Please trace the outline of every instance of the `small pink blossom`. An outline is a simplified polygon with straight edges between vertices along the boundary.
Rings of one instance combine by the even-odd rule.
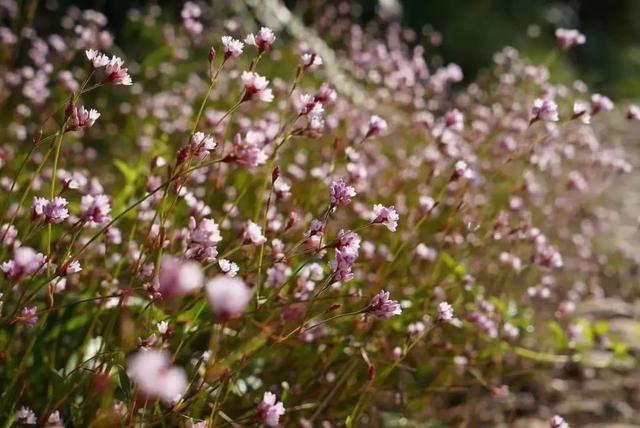
[[[194,158],[201,161],[207,158],[212,151],[216,148],[217,144],[212,136],[206,134],[202,132],[197,132],[192,135],[191,141],[191,148]]]
[[[376,115],[372,115],[369,120],[365,135],[365,139],[375,137],[385,132],[388,128],[388,124],[384,119]]]
[[[563,417],[559,416],[560,415],[555,415],[550,419],[549,424],[549,428],[570,428],[570,426]]]
[[[90,128],[101,115],[98,111],[94,109],[86,110],[84,106],[74,107],[70,109],[67,127],[67,130],[73,131],[78,130]]]
[[[252,133],[248,132],[244,139],[240,134],[236,134],[233,142],[231,160],[241,166],[248,168],[256,167],[256,166],[264,164],[268,158],[267,155],[254,139]]]
[[[206,285],[206,292],[209,303],[215,315],[222,319],[227,319],[236,317],[242,314],[252,297],[252,291],[241,279],[221,275],[210,280]]]
[[[438,304],[437,313],[437,320],[440,322],[445,322],[447,323],[452,321],[454,314],[453,308],[448,302],[444,301]]]
[[[262,228],[258,225],[252,221],[248,221],[244,229],[243,238],[246,243],[250,243],[257,246],[264,244],[268,239],[263,235]]]
[[[204,276],[199,264],[195,262],[184,261],[174,257],[166,255],[162,259],[160,267],[159,280],[159,291],[164,298],[170,298],[184,295],[191,294],[201,288],[203,284]]]
[[[69,213],[67,208],[68,204],[67,200],[62,197],[54,197],[52,201],[48,201],[46,198],[35,197],[31,208],[33,217],[41,218],[45,223],[52,224],[59,224],[69,217]]]
[[[269,49],[271,45],[275,42],[276,38],[275,34],[270,28],[266,27],[262,27],[257,34],[251,34],[247,35],[244,41],[247,45],[257,46],[259,52],[261,53]]]
[[[171,365],[172,359],[171,354],[165,351],[153,350],[147,350],[138,352],[129,358],[127,364],[127,373],[142,394],[150,398],[158,398],[166,404],[171,405],[179,401],[187,389],[187,379],[184,369]]]
[[[23,323],[29,327],[34,327],[37,323],[39,319],[37,312],[37,306],[32,306],[30,307],[26,307],[22,308],[18,317],[18,320]]]
[[[229,36],[222,36],[221,40],[222,40],[225,59],[233,58],[237,58],[243,53],[244,45],[242,42]]]
[[[315,53],[304,53],[301,57],[301,64],[304,69],[308,69],[312,70],[319,66],[323,64],[323,61],[321,57]]]
[[[110,215],[111,207],[108,196],[102,194],[97,195],[85,195],[81,198],[80,211],[80,218],[84,221],[91,227],[95,227],[102,224],[108,223],[111,219]]]
[[[91,62],[93,68],[99,68],[104,66],[108,64],[109,60],[108,56],[98,51],[91,49],[85,51],[86,58]]]
[[[264,393],[262,401],[258,406],[257,413],[260,421],[270,427],[277,427],[280,422],[280,417],[285,414],[285,409],[283,403],[277,400],[276,395],[268,391]]]
[[[640,120],[640,107],[636,105],[632,104],[628,106],[627,119],[636,121]]]
[[[333,181],[331,185],[330,198],[331,203],[333,206],[340,205],[346,205],[351,202],[351,198],[356,196],[357,193],[353,187],[346,184],[344,179],[340,178],[337,180]]]
[[[35,413],[29,408],[24,406],[19,409],[16,415],[17,422],[22,424],[29,425],[37,425],[37,419]]]
[[[592,115],[593,116],[600,112],[608,112],[614,110],[614,104],[611,99],[603,95],[597,93],[592,95],[591,99],[591,103]]]
[[[241,75],[241,80],[245,88],[245,93],[244,100],[253,100],[257,99],[266,103],[273,101],[274,97],[271,89],[268,88],[269,82],[266,78],[254,72],[244,71]]]
[[[584,124],[590,124],[591,120],[591,115],[589,111],[589,104],[581,100],[576,100],[573,105],[573,119],[579,118]]]
[[[13,250],[13,257],[11,260],[3,262],[0,268],[5,274],[8,277],[12,279],[19,279],[33,274],[39,270],[44,264],[46,260],[45,256],[29,247],[19,247]]]
[[[189,221],[189,230],[187,248],[185,255],[188,258],[197,260],[204,263],[214,262],[218,254],[217,245],[222,239],[218,224],[212,219],[204,218],[197,224],[195,218],[191,217]]]
[[[562,49],[566,50],[570,48],[575,45],[581,45],[585,43],[586,39],[585,35],[581,33],[576,29],[572,29],[558,28],[555,32],[556,39],[557,39]]]
[[[391,231],[395,232],[398,224],[399,216],[394,206],[386,207],[380,204],[375,204],[373,208],[373,212],[374,218],[372,222],[373,224],[379,223],[383,224]]]
[[[532,116],[530,123],[533,123],[539,120],[551,122],[557,122],[559,119],[558,110],[558,106],[552,99],[537,98],[534,102],[531,110]]]
[[[397,301],[390,299],[390,292],[382,290],[373,297],[367,309],[367,312],[373,312],[379,319],[386,320],[396,315],[400,315],[402,312],[400,305]]]

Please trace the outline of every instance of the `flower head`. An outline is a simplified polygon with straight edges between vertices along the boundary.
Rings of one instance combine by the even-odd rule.
[[[202,132],[197,132],[193,134],[190,142],[193,155],[196,159],[201,161],[207,158],[211,151],[215,150],[217,143],[213,137]]]
[[[81,198],[80,211],[80,216],[83,221],[87,222],[90,227],[95,227],[102,224],[108,223],[111,219],[109,215],[111,210],[109,199],[106,195],[102,194],[98,195],[85,195]]]
[[[386,320],[394,316],[402,313],[402,309],[397,301],[390,299],[390,292],[382,290],[373,297],[367,309],[367,312],[373,312],[379,319]]]
[[[16,415],[17,422],[22,424],[29,425],[36,425],[37,419],[35,413],[29,408],[24,406],[19,409]]]
[[[6,276],[12,279],[19,279],[33,274],[39,270],[44,264],[47,258],[41,253],[39,253],[29,247],[19,247],[14,249],[12,259],[4,262],[0,265],[0,269],[4,272]]]
[[[210,280],[206,285],[206,292],[209,303],[215,315],[222,319],[227,319],[237,317],[242,313],[252,297],[252,291],[241,279],[221,275]]]
[[[398,224],[399,216],[394,206],[386,207],[380,204],[375,204],[373,208],[373,212],[374,218],[372,222],[373,224],[379,223],[383,224],[391,231],[395,232]]]
[[[597,93],[592,95],[591,99],[591,103],[592,115],[595,115],[600,112],[608,112],[614,110],[614,104],[611,99],[603,95]]]
[[[259,52],[263,52],[269,49],[271,45],[275,42],[276,38],[275,34],[270,28],[266,27],[262,27],[257,34],[250,34],[246,36],[244,42],[249,45],[256,46]]]
[[[252,133],[248,132],[244,139],[240,134],[237,133],[233,141],[232,161],[241,166],[247,168],[251,168],[265,163],[268,157],[264,151],[252,137]]]
[[[222,36],[221,40],[222,40],[225,59],[233,58],[237,58],[243,53],[244,45],[242,42],[229,36]]]
[[[437,313],[437,320],[440,322],[449,322],[453,319],[454,313],[453,308],[448,302],[444,301],[438,304]]]
[[[244,100],[253,100],[257,99],[264,102],[269,102],[273,101],[274,97],[271,89],[267,87],[269,84],[269,80],[255,72],[244,71],[241,75],[241,80],[245,88],[245,93]]]
[[[39,197],[35,197],[32,206],[32,216],[40,218],[49,224],[59,224],[69,217],[69,213],[67,207],[68,203],[66,199],[62,197],[54,197],[52,201]]]
[[[260,245],[264,244],[268,239],[263,235],[261,227],[252,221],[248,221],[244,229],[243,238],[245,242],[250,243],[254,245]]]
[[[222,239],[217,223],[213,219],[205,218],[196,224],[195,218],[191,217],[189,221],[189,231],[187,249],[185,254],[187,258],[194,259],[205,263],[209,263],[215,260],[218,254],[217,245]]]
[[[640,120],[640,107],[636,105],[632,104],[628,106],[627,119],[632,120]]]
[[[67,126],[67,130],[73,131],[77,130],[90,128],[101,115],[97,110],[93,109],[88,110],[83,106],[78,107],[72,107],[69,112],[69,118]]]
[[[344,179],[340,178],[332,182],[331,187],[330,196],[331,204],[335,206],[338,205],[346,205],[351,202],[351,198],[356,196],[357,193],[353,187],[346,184]]]
[[[575,45],[581,45],[585,43],[586,39],[585,35],[581,33],[576,29],[572,29],[558,28],[555,32],[556,39],[557,39],[562,49],[566,50],[570,48]]]
[[[150,398],[157,398],[161,400],[166,404],[171,405],[178,401],[186,391],[187,387],[187,378],[185,372],[182,368],[176,367],[171,365],[172,359],[171,355],[165,351],[153,350],[139,351],[127,360],[127,372],[142,394]]]
[[[86,58],[90,61],[93,68],[99,68],[105,66],[109,61],[108,56],[96,50],[89,49],[85,51]]]
[[[549,427],[552,428],[570,428],[569,424],[568,424],[564,418],[558,415],[554,415],[550,420],[549,423]]]
[[[190,294],[202,287],[204,276],[198,263],[190,261],[184,261],[171,256],[165,255],[162,259],[160,268],[159,279],[159,291],[164,298]]]
[[[383,133],[388,129],[388,125],[386,121],[382,118],[376,115],[370,117],[366,131],[365,138],[371,138],[379,135]]]
[[[557,104],[553,100],[544,98],[537,98],[534,102],[531,110],[532,116],[530,123],[533,123],[539,120],[547,121],[552,122],[556,122],[559,120],[558,109]]]
[[[285,409],[283,403],[278,401],[276,395],[268,391],[265,392],[262,400],[257,409],[258,416],[261,422],[271,427],[275,427],[279,425],[280,417],[285,414]]]

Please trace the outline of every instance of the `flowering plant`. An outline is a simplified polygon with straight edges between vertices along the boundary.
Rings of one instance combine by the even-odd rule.
[[[177,24],[163,22],[159,7],[129,11],[127,29],[139,40],[117,45],[101,12],[71,8],[63,15],[61,30],[48,35],[26,27],[19,36],[8,27],[0,26],[0,94],[6,138],[0,148],[0,253],[2,274],[0,296],[0,418],[23,425],[72,426],[311,426],[322,421],[339,426],[375,426],[394,417],[461,423],[443,399],[423,407],[434,396],[486,390],[503,398],[524,385],[510,374],[576,361],[591,365],[587,351],[604,343],[593,339],[596,329],[575,314],[579,303],[603,296],[609,260],[627,261],[623,248],[605,246],[613,219],[602,195],[633,167],[612,135],[614,118],[639,119],[637,106],[622,114],[605,95],[589,94],[582,81],[568,86],[552,82],[547,65],[535,65],[510,47],[496,54],[490,74],[461,88],[462,70],[456,65],[431,63],[410,31],[384,20],[384,32],[372,33],[352,22],[344,8],[329,7],[304,34],[326,34],[305,39],[295,21],[284,22],[284,28],[224,26],[204,4],[186,1]],[[557,29],[561,52],[587,41],[577,30]],[[562,417],[549,414],[550,426],[568,426]],[[332,14],[341,16],[332,32],[326,30]],[[620,347],[615,358],[627,357]]]

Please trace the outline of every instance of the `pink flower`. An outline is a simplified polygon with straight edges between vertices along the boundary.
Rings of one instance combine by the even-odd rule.
[[[84,106],[76,107],[75,106],[70,109],[67,130],[73,131],[81,129],[86,129],[92,126],[95,122],[101,115],[98,111],[94,109],[86,110]]]
[[[334,206],[339,205],[346,205],[351,202],[351,198],[356,196],[356,191],[352,186],[348,186],[342,178],[340,178],[337,180],[332,182],[331,186],[330,197],[331,204]]]
[[[453,109],[445,114],[444,121],[445,127],[450,128],[454,130],[459,132],[463,130],[464,126],[464,114],[457,109]]]
[[[34,327],[37,323],[39,318],[37,314],[37,306],[32,306],[30,307],[24,307],[21,311],[19,317],[18,316],[19,321],[25,324],[29,327]]]
[[[203,25],[198,20],[202,13],[200,6],[193,2],[187,1],[183,6],[181,12],[181,16],[184,25],[186,29],[190,34],[195,35],[200,34],[203,30]]]
[[[229,36],[223,36],[221,39],[223,44],[223,48],[225,56],[225,59],[232,58],[236,58],[240,56],[243,52],[244,44],[240,41]]]
[[[552,428],[570,428],[570,426],[566,421],[565,419],[558,415],[554,415],[550,420],[549,423],[549,427]]]
[[[388,129],[388,125],[386,121],[377,115],[374,115],[370,117],[368,124],[368,128],[366,130],[365,138],[371,138],[379,135],[384,132]]]
[[[243,238],[246,243],[250,243],[254,245],[260,245],[264,244],[268,239],[263,235],[261,227],[252,221],[248,221],[244,229]]]
[[[386,207],[380,204],[375,204],[373,208],[373,212],[374,218],[372,224],[381,223],[385,225],[389,230],[395,232],[398,224],[399,216],[394,206]]]
[[[323,64],[323,61],[321,57],[315,53],[304,53],[301,57],[301,64],[304,69],[309,69],[311,70]]]
[[[373,297],[367,309],[367,312],[371,312],[379,318],[383,320],[386,320],[396,315],[400,315],[402,312],[400,305],[397,301],[390,299],[390,292],[382,290]]]
[[[80,218],[84,221],[91,227],[107,223],[111,220],[110,214],[111,208],[109,200],[107,196],[103,194],[98,195],[85,195],[81,198],[80,211]]]
[[[586,39],[585,35],[581,33],[576,29],[572,29],[558,28],[555,32],[556,39],[557,39],[562,49],[566,50],[570,48],[575,45],[581,45],[585,43]]]
[[[209,156],[209,153],[215,149],[217,145],[213,137],[202,132],[195,132],[191,139],[191,145],[193,156],[197,159],[201,161],[205,159]]]
[[[253,133],[248,132],[244,139],[242,138],[240,134],[236,134],[233,143],[232,161],[246,168],[251,168],[265,163],[268,157],[261,147],[259,147],[257,141],[254,140]]]
[[[581,100],[576,100],[573,105],[573,119],[578,118],[585,124],[590,124],[591,119],[591,115],[589,111],[589,105],[585,102]]]
[[[554,122],[559,120],[557,105],[554,101],[549,99],[538,98],[534,101],[533,106],[531,111],[533,116],[530,121],[531,124],[539,120]]]
[[[82,271],[81,263],[77,260],[71,260],[71,261],[64,263],[59,272],[60,276],[67,276],[73,274],[78,273]]]
[[[253,100],[257,99],[264,102],[271,102],[274,98],[271,89],[267,88],[269,81],[264,77],[254,72],[244,71],[241,75],[241,80],[245,88],[245,93],[244,100]]]
[[[262,27],[256,35],[252,34],[247,35],[244,42],[249,45],[256,46],[259,52],[261,53],[269,49],[271,45],[275,42],[276,36],[270,28],[266,27]]]
[[[337,98],[337,94],[335,90],[330,87],[327,83],[322,83],[320,87],[314,96],[315,99],[324,105],[331,104],[335,102]]]
[[[67,207],[68,203],[66,199],[61,197],[55,197],[51,202],[44,198],[35,197],[32,206],[32,217],[39,217],[49,224],[59,224],[69,217],[69,215]]]
[[[335,250],[335,259],[329,263],[333,276],[336,281],[349,281],[353,278],[352,267],[358,257],[361,240],[360,236],[356,232],[340,230]]]
[[[206,285],[206,293],[211,307],[215,315],[221,319],[227,319],[237,317],[242,313],[252,297],[252,291],[241,279],[221,275],[210,280]]]
[[[603,95],[597,93],[592,95],[591,100],[592,116],[594,116],[600,112],[608,112],[614,110],[614,105],[612,101],[607,97]]]
[[[195,218],[191,217],[189,223],[188,247],[185,253],[186,258],[194,259],[205,263],[209,263],[215,260],[218,254],[217,245],[222,239],[217,223],[213,219],[205,218],[200,221],[196,227],[196,222]]]
[[[96,50],[89,49],[85,51],[87,59],[92,63],[93,68],[99,68],[104,66],[110,62],[108,56]]]
[[[37,419],[35,414],[30,408],[22,406],[18,411],[16,416],[17,422],[22,424],[29,425],[37,425]]]
[[[444,301],[438,304],[437,313],[437,321],[442,322],[449,322],[453,319],[454,313],[453,308],[448,302]]]
[[[47,258],[41,253],[39,253],[29,247],[21,247],[14,249],[12,259],[4,262],[0,265],[0,269],[4,272],[6,276],[12,279],[19,279],[33,274],[39,270],[44,264]]]
[[[265,392],[262,400],[257,409],[258,416],[261,422],[271,427],[277,427],[280,421],[280,417],[285,414],[285,409],[283,403],[277,400],[277,396],[269,391]]]
[[[120,57],[113,56],[109,62],[105,66],[105,75],[103,79],[103,83],[113,85],[131,85],[132,81],[127,68],[122,68],[123,61]]]
[[[628,106],[627,119],[632,120],[640,120],[640,108],[636,105],[632,104]]]
[[[226,259],[220,259],[218,262],[221,272],[230,277],[235,277],[237,274],[239,270],[239,266],[237,264]]]
[[[157,398],[169,405],[176,403],[187,390],[187,378],[183,369],[171,365],[172,359],[171,355],[167,351],[151,350],[138,352],[129,358],[127,364],[127,373],[142,394],[150,398]]]
[[[204,276],[199,264],[195,262],[185,261],[179,259],[172,256],[165,255],[162,259],[160,268],[159,279],[159,291],[163,298],[169,298],[191,294],[202,287]]]
[[[57,410],[52,413],[49,416],[47,420],[48,427],[63,427],[63,420],[58,410]]]

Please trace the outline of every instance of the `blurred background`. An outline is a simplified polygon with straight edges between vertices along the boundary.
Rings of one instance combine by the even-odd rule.
[[[519,49],[529,56],[542,62],[555,42],[553,32],[556,27],[577,28],[587,36],[587,43],[572,50],[554,65],[556,76],[569,79],[578,76],[596,90],[618,99],[640,97],[640,1],[636,0],[354,0],[362,7],[362,20],[370,19],[380,7],[395,15],[402,23],[420,32],[428,24],[443,35],[439,51],[446,61],[458,62],[465,71],[467,79],[472,79],[478,71],[489,64],[493,54],[507,44]],[[114,0],[44,0],[45,6],[57,5],[60,12],[72,5],[99,10],[108,16],[111,27],[116,34],[126,21],[125,9],[135,6],[161,5],[165,11],[173,11],[177,19],[184,1]],[[309,12],[323,6],[327,0],[284,0],[285,4],[293,11],[310,19]],[[216,4],[229,3],[225,0],[210,0],[215,11]]]

